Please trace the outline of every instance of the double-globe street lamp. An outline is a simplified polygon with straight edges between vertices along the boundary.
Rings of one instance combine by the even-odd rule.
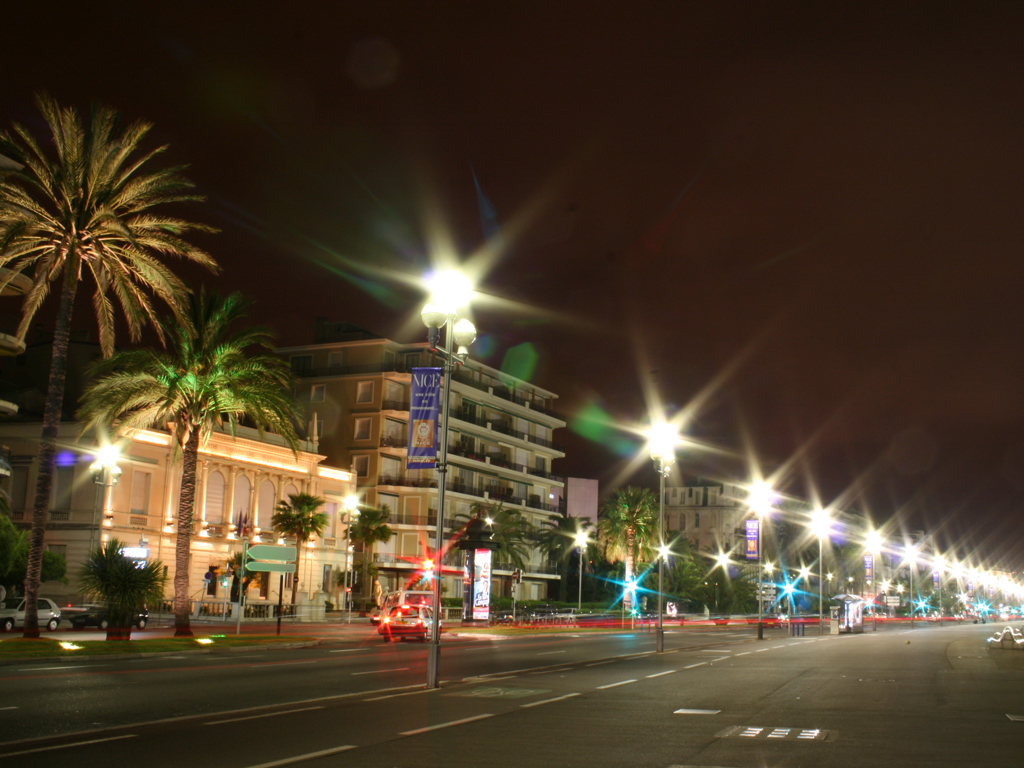
[[[819,635],[824,635],[823,614],[823,591],[824,587],[823,576],[823,542],[830,534],[831,521],[827,510],[819,508],[813,512],[811,523],[812,532],[818,537],[819,547]]]
[[[575,536],[575,544],[578,549],[579,565],[579,570],[578,612],[582,614],[582,584],[584,569],[584,556],[585,550],[589,542],[588,537],[586,532],[582,530],[578,530]]]
[[[749,504],[758,518],[757,525],[758,586],[758,593],[757,597],[758,605],[758,640],[763,640],[763,619],[764,587],[763,574],[764,570],[762,546],[762,531],[765,518],[770,514],[772,494],[771,487],[762,480],[753,485],[750,491]],[[772,568],[769,563],[769,573]]]
[[[676,430],[669,423],[661,422],[654,425],[648,433],[649,451],[659,475],[659,525],[657,619],[656,642],[656,652],[661,653],[664,649],[663,607],[664,577],[664,564],[667,554],[665,539],[665,481],[675,460],[675,447],[678,441]]]
[[[113,523],[110,498],[112,488],[117,485],[122,472],[117,463],[119,458],[119,452],[116,446],[106,445],[99,449],[96,456],[96,460],[89,466],[96,488],[96,518],[90,532],[90,553],[97,544],[92,537],[103,527],[111,527]]]
[[[433,583],[433,615],[427,661],[427,688],[439,688],[441,584],[443,574],[445,493],[447,465],[451,373],[468,357],[468,347],[476,338],[476,327],[466,318],[458,318],[458,311],[468,304],[473,291],[468,280],[458,273],[449,272],[434,279],[430,301],[421,310],[421,318],[428,331],[428,343],[431,350],[441,356],[443,370],[439,417],[440,435],[436,468],[438,475],[438,506],[436,526],[436,555],[434,560],[437,569]],[[443,349],[439,345],[442,328],[447,328]]]
[[[345,570],[343,584],[343,597],[345,601],[346,623],[351,623],[351,603],[349,591],[349,575],[351,560],[351,545],[350,528],[355,518],[359,516],[358,499],[355,495],[349,495],[344,499],[343,507],[347,516],[345,520],[346,529],[345,538]]]

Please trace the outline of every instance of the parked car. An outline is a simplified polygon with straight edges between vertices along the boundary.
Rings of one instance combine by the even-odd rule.
[[[425,642],[431,630],[433,621],[432,609],[425,605],[402,605],[393,608],[389,614],[382,619],[378,627],[378,632],[386,643],[397,637],[403,640],[410,636]]]
[[[106,608],[101,605],[89,605],[82,611],[70,616],[69,621],[74,629],[81,629],[93,626],[105,631],[110,625]],[[131,623],[141,630],[147,626],[149,618],[148,610],[144,608],[137,613]]]
[[[0,609],[0,629],[7,632],[23,626],[25,618],[25,598],[7,598]],[[37,607],[39,626],[45,626],[49,631],[54,631],[58,628],[61,617],[61,612],[58,606],[53,601],[46,598],[39,598]]]

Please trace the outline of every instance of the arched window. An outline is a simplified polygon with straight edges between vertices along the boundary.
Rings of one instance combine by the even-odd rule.
[[[282,501],[289,501],[291,495],[298,495],[298,490],[293,484],[289,483],[290,484],[286,485],[282,496]]]
[[[225,495],[225,477],[218,471],[210,472],[207,478],[205,501],[205,521],[210,524],[222,524],[223,518]]]
[[[271,519],[274,512],[275,500],[276,495],[273,483],[269,480],[265,480],[260,484],[257,502],[257,526],[265,530],[271,528]]]
[[[250,508],[250,493],[251,485],[247,477],[243,475],[236,476],[234,487],[233,514],[233,520],[237,526],[244,516],[249,516]],[[250,529],[252,525],[251,516],[248,522]]]

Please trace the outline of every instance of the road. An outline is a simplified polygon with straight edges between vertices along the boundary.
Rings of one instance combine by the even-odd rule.
[[[108,766],[113,753],[119,763],[261,768],[299,763],[305,766],[697,766],[823,766],[1018,765],[1024,736],[1023,665],[1013,651],[997,652],[984,648],[992,625],[920,626],[852,636],[791,638],[774,629],[760,643],[749,629],[675,630],[666,636],[666,654],[654,655],[652,634],[565,635],[492,640],[446,637],[442,658],[442,688],[425,691],[425,648],[417,643],[384,644],[368,633],[304,649],[141,659],[22,664],[0,668],[0,763],[36,757],[46,763],[71,761],[77,766]]]

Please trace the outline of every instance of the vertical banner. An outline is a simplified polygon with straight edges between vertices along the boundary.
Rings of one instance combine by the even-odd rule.
[[[988,588],[988,595],[989,599],[993,599],[994,598],[995,590],[994,585],[990,584]]]
[[[758,538],[759,520],[750,519],[746,521],[746,560],[759,560]]]
[[[436,466],[438,443],[437,431],[442,377],[442,368],[412,368],[410,400],[408,449],[407,467],[413,469],[432,468]]]
[[[940,576],[939,571],[935,570],[932,575],[933,577],[933,589],[937,591],[940,587]]]
[[[873,555],[867,553],[864,558],[865,584],[873,584]]]
[[[473,586],[473,620],[489,620],[489,600],[490,592],[492,551],[478,548],[475,552],[475,570]]]
[[[970,599],[974,599],[974,586],[973,581],[967,581],[967,594]]]

